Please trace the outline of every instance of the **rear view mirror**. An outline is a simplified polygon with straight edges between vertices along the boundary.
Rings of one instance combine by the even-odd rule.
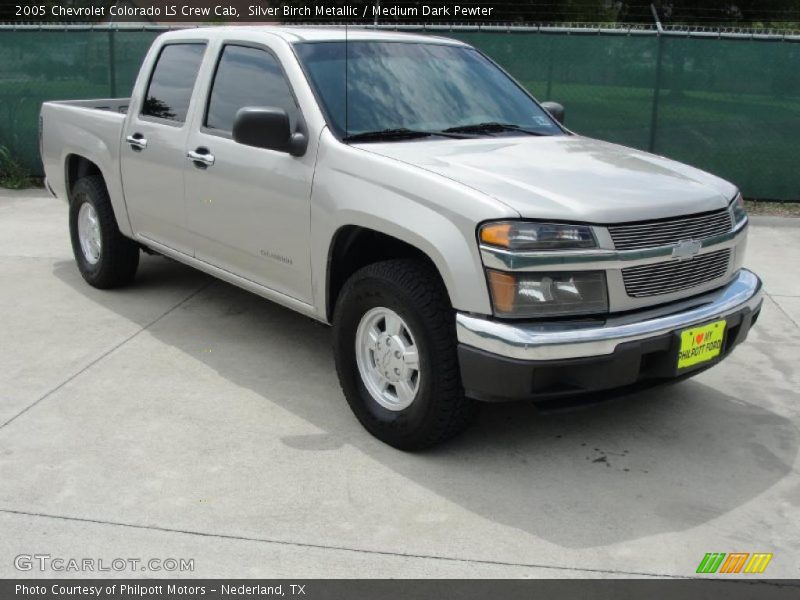
[[[234,121],[232,134],[234,141],[245,145],[289,153],[294,156],[301,156],[305,153],[308,142],[307,136],[301,131],[302,128],[298,122],[298,132],[291,133],[289,116],[284,109],[273,107],[243,107],[237,113]]]
[[[559,123],[564,124],[565,114],[565,109],[563,105],[556,102],[549,101],[541,103],[541,105],[552,117],[556,119]]]

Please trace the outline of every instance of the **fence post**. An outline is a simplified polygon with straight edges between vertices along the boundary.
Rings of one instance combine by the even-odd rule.
[[[116,37],[115,35],[116,31],[113,26],[108,29],[109,59],[109,71],[110,93],[110,97],[113,98],[117,97],[116,82],[116,56],[115,49]]]
[[[648,152],[655,152],[657,126],[658,122],[658,114],[662,72],[663,44],[663,36],[659,33],[657,39],[657,49],[656,70],[653,95],[652,106],[650,130],[650,137],[648,147]]]
[[[546,92],[545,96],[545,100],[552,100],[552,89],[553,71],[554,67],[553,63],[554,59],[554,54],[553,47],[555,38],[548,37],[544,39],[546,39],[550,42],[548,45],[548,57],[547,80]]]
[[[655,7],[652,3],[650,6],[655,22],[657,31],[657,45],[656,68],[651,114],[650,135],[648,146],[648,152],[655,152],[657,126],[662,72],[663,46],[663,29]]]

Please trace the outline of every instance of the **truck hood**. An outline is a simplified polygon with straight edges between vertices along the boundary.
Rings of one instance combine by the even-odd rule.
[[[670,217],[725,208],[736,192],[735,186],[717,177],[675,161],[625,147],[580,136],[522,137],[517,136],[460,140],[433,139],[420,141],[360,145],[362,149],[430,171],[479,191],[510,207],[522,217],[544,219],[557,219],[599,223],[612,223]]]

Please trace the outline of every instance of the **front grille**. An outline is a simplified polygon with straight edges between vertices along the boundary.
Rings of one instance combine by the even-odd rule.
[[[620,250],[628,250],[671,245],[683,240],[698,240],[726,233],[732,230],[732,222],[728,209],[717,211],[700,215],[664,220],[613,225],[608,228],[616,248]]]
[[[631,267],[622,269],[623,279],[626,291],[629,296],[639,298],[672,293],[687,289],[704,284],[725,275],[727,271],[731,254],[730,248],[697,256],[690,260],[683,261],[675,260],[653,264]]]

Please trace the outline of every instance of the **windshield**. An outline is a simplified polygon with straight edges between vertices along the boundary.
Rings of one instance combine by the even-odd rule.
[[[368,134],[387,132],[392,139],[407,139],[401,133],[427,133],[451,131],[446,137],[470,137],[486,135],[554,135],[563,133],[550,116],[499,68],[473,48],[440,44],[364,41],[295,43],[297,54],[327,114],[331,126],[341,138],[379,139]]]

